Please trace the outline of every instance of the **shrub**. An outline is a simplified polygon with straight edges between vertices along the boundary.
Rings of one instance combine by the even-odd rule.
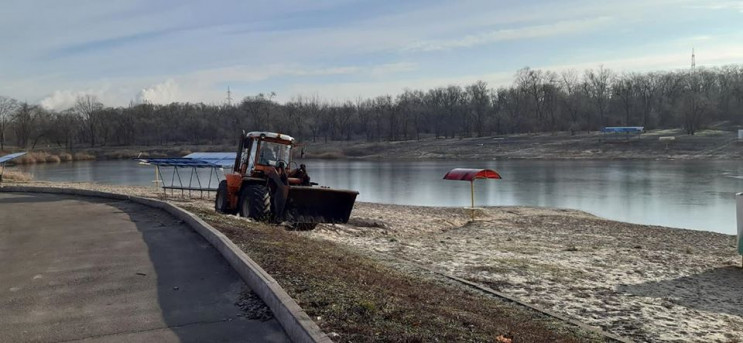
[[[95,160],[95,156],[92,155],[84,152],[79,152],[74,154],[73,158],[75,161],[94,160]]]
[[[22,182],[28,182],[32,180],[33,178],[31,174],[20,171],[14,170],[7,170],[3,172],[3,181]]]
[[[61,153],[59,156],[60,161],[64,162],[68,162],[73,160],[73,158],[71,154],[67,153]]]

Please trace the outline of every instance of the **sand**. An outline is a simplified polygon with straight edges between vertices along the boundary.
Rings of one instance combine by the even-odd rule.
[[[400,267],[421,265],[482,284],[526,302],[637,341],[708,342],[731,342],[743,340],[743,271],[740,267],[740,258],[736,253],[734,236],[708,232],[639,225],[605,220],[580,211],[540,208],[512,207],[479,208],[473,221],[470,210],[460,209],[357,203],[348,224],[321,224],[313,231],[296,233],[349,246],[369,255],[390,257]],[[152,188],[109,186],[90,184],[36,183],[31,185],[74,187],[161,198]],[[170,197],[169,201],[213,208],[211,199],[180,199]]]
[[[577,320],[638,341],[723,342],[739,340],[743,335],[743,275],[733,236],[707,232],[638,225],[605,220],[580,211],[516,207],[500,207],[479,209],[475,221],[462,209],[417,207],[360,203],[356,207],[349,225],[322,225],[308,235],[356,247],[361,250],[389,255],[403,261],[427,266],[443,272],[483,284],[524,301]]]

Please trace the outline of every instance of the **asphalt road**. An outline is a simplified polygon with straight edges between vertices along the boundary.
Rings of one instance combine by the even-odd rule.
[[[0,342],[152,342],[284,342],[288,340],[277,321],[253,319],[264,305],[258,300],[248,301],[249,289],[216,250],[195,232],[165,212],[126,201],[44,194],[0,193]]]

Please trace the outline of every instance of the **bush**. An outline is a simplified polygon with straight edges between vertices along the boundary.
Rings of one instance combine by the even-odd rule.
[[[139,152],[133,150],[123,149],[124,150],[119,150],[107,152],[102,156],[106,159],[131,159],[136,158],[139,154]]]
[[[32,154],[28,154],[21,156],[21,157],[14,160],[16,163],[21,164],[35,164],[36,162],[36,160]]]
[[[20,171],[14,170],[7,170],[3,172],[3,181],[22,182],[28,182],[32,180],[33,178],[31,174]]]
[[[61,153],[59,156],[60,161],[63,162],[68,162],[73,160],[73,158],[71,154],[67,153]]]
[[[92,155],[87,153],[81,152],[79,152],[74,154],[73,159],[76,161],[94,160],[96,159],[95,156]]]

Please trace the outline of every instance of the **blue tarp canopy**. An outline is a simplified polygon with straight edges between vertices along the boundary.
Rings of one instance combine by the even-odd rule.
[[[603,133],[641,133],[644,131],[644,127],[605,127],[600,131]]]
[[[26,154],[26,152],[18,152],[20,153],[16,153],[10,154],[0,157],[0,163],[4,163],[11,160]]]
[[[207,162],[215,164],[225,168],[230,168],[234,166],[236,156],[236,152],[195,152],[183,157]]]
[[[141,162],[157,166],[176,167],[212,168],[231,168],[234,164],[236,153],[225,152],[203,153],[193,153],[180,158],[159,158],[139,159]]]

